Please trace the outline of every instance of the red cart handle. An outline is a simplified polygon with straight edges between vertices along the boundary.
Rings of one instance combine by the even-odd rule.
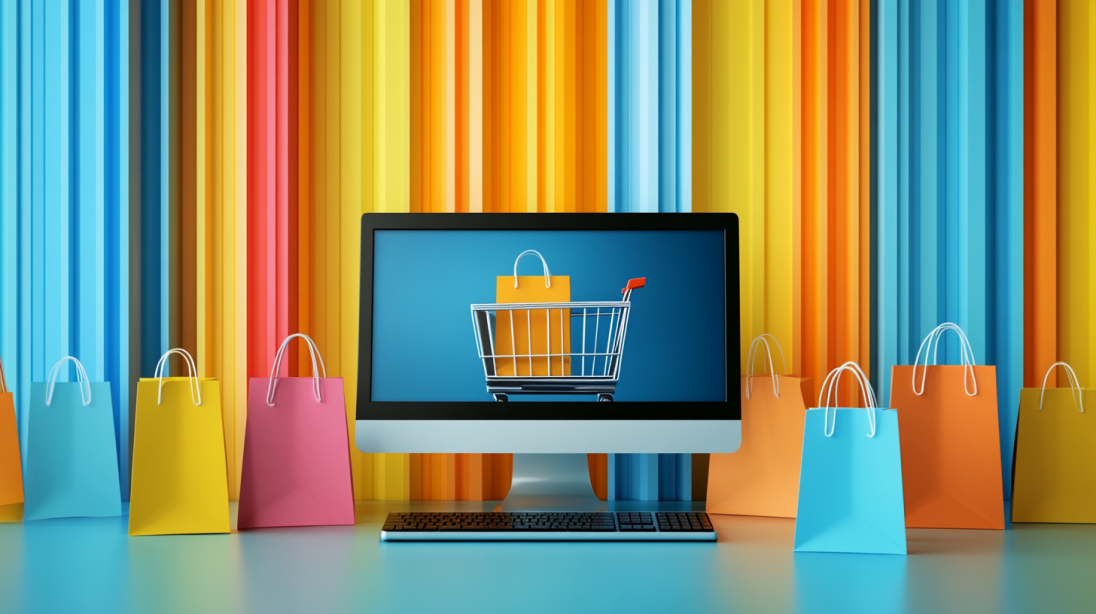
[[[622,294],[627,292],[627,291],[644,287],[646,279],[644,276],[643,278],[638,278],[630,279],[624,289],[622,289]]]

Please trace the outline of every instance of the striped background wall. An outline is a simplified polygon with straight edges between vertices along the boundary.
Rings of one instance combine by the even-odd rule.
[[[230,491],[237,494],[248,377],[265,377],[280,338],[299,330],[317,339],[331,375],[344,376],[351,427],[356,391],[357,294],[360,214],[373,211],[733,211],[742,218],[742,337],[771,332],[782,342],[791,371],[819,380],[832,366],[854,359],[869,370],[882,399],[888,398],[890,365],[910,363],[920,339],[939,321],[956,320],[970,333],[978,361],[998,365],[1004,464],[1008,468],[1019,387],[1033,384],[1056,357],[1072,362],[1085,382],[1096,381],[1096,321],[1089,306],[1096,285],[1089,237],[1096,233],[1096,10],[1088,0],[917,0],[103,0],[14,0],[0,5],[0,345],[22,413],[28,388],[59,357],[72,352],[113,389],[124,481],[134,386],[169,346],[194,351],[202,374],[222,380]],[[353,450],[355,493],[361,499],[498,499],[508,490],[508,455],[363,455]],[[594,486],[604,498],[704,498],[706,455],[591,455]],[[291,374],[308,369],[294,350]]]

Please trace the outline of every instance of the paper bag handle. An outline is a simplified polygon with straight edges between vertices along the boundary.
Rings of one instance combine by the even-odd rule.
[[[537,250],[527,250],[519,254],[515,261],[513,273],[514,279],[514,288],[518,289],[518,277],[517,270],[519,261],[526,255],[535,255],[541,260],[543,268],[543,273],[546,288],[551,288],[551,275],[545,259]]]
[[[773,335],[767,333],[763,333],[755,338],[751,344],[747,360],[746,393],[747,400],[752,399],[752,379],[757,355],[756,350],[762,344],[764,344],[769,365],[769,371],[772,379],[774,394],[776,398],[780,398],[779,378],[775,371],[772,359],[771,349],[767,340],[771,339],[778,349],[784,369],[784,375],[788,375],[786,361],[779,343]]]
[[[933,351],[933,365],[937,364],[938,351],[940,338],[949,330],[955,331],[960,338],[960,360],[964,370],[964,389],[967,395],[972,397],[978,394],[976,377],[974,371],[975,361],[972,347],[966,334],[959,326],[953,323],[947,322],[934,328],[923,341],[915,358],[911,383],[915,394],[919,396],[923,395],[927,373],[929,348]],[[918,391],[916,380],[916,373],[922,349],[925,353],[925,364],[922,372],[921,387]],[[973,393],[969,388],[973,382]],[[935,337],[935,345],[932,343]]]
[[[322,403],[320,384],[320,373],[322,368],[323,378],[327,378],[326,369],[319,351],[314,341],[308,336],[302,333],[294,333],[285,338],[276,355],[268,383],[268,390],[266,400],[267,405],[271,407],[275,405],[273,399],[277,383],[276,375],[279,373],[285,351],[289,342],[294,338],[302,338],[306,343],[310,352],[313,370],[314,394],[317,401]],[[319,368],[317,368],[317,358],[319,362]]]
[[[837,413],[835,408],[832,426],[829,421],[829,412],[831,401],[839,396],[838,384],[841,375],[846,371],[852,373],[859,383],[868,414],[870,432],[866,435],[873,438],[876,433],[876,420],[875,411],[877,407],[876,397],[867,377],[857,363],[853,361],[849,361],[829,372],[822,384],[819,399],[819,407],[824,409],[825,413],[824,420],[824,435],[831,438],[835,430]],[[823,394],[826,398],[823,403]]]
[[[1050,373],[1058,366],[1062,366],[1066,371],[1070,386],[1071,392],[1074,397],[1075,404],[1079,408],[1079,412],[1083,414],[1083,396],[1079,381],[1074,371],[1070,365],[1064,362],[1059,361],[1054,363],[1047,371],[1044,377],[1040,398],[1039,411],[1043,410],[1043,401],[1047,383]]]
[[[159,379],[157,405],[161,404],[162,399],[163,371],[167,364],[169,357],[173,354],[178,354],[182,356],[186,362],[188,369],[188,382],[191,388],[192,400],[197,407],[202,405],[200,386],[198,381],[196,364],[192,356],[185,349],[179,348],[174,348],[165,353],[158,362],[154,375],[154,377]]]
[[[90,381],[86,371],[81,362],[73,356],[67,356],[57,362],[52,368],[47,378],[46,406],[50,406],[52,400],[57,378],[64,363],[70,360],[74,363],[77,373],[77,379],[79,386],[83,406],[89,406],[92,400],[91,396]]]
[[[2,360],[0,360],[0,393],[7,393],[8,391],[6,384],[6,377],[4,372]]]

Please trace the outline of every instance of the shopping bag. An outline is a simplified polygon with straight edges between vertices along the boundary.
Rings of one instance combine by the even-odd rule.
[[[312,339],[302,334],[293,334],[286,338],[277,353],[269,379],[251,378],[248,394],[248,409],[237,525],[239,529],[267,527],[332,525],[353,525],[355,520],[349,446],[342,378],[328,378],[318,349]],[[312,358],[313,378],[277,378],[288,343],[295,337],[304,338]]]
[[[1015,452],[1011,515],[1013,522],[1072,523],[1096,523],[1096,412],[1096,395],[1092,389],[1082,389],[1073,369],[1065,362],[1057,362],[1046,372],[1042,388],[1025,388],[1021,391]],[[1068,376],[1069,388],[1045,388],[1050,373],[1056,366],[1063,366]]]
[[[139,379],[135,412],[129,535],[191,534],[200,533],[228,533],[230,529],[226,464],[219,383],[213,378],[198,378],[194,360],[186,350],[174,349],[164,354],[157,365],[154,379]],[[171,354],[181,354],[188,366],[188,377],[163,377],[163,371]]]
[[[890,554],[906,554],[900,443],[897,413],[892,410],[876,409],[875,395],[862,371],[854,362],[848,362],[831,372],[821,386],[819,406],[806,412],[794,548],[798,552],[828,552]],[[838,380],[844,372],[851,372],[859,380],[866,408],[831,408],[830,404],[837,395]]]
[[[891,403],[897,411],[901,425],[901,443],[906,527],[925,528],[1004,529],[1004,504],[1001,474],[996,377],[995,366],[976,366],[972,348],[964,332],[956,325],[947,322],[933,330],[921,344],[913,366],[893,366],[891,382]],[[940,338],[950,329],[959,335],[961,366],[928,366],[929,350],[933,350],[934,364]],[[922,350],[925,356],[925,365],[919,366]]]
[[[18,433],[12,392],[8,391],[2,362],[0,362],[0,507],[24,502],[23,481]]]
[[[45,383],[31,383],[27,429],[24,521],[68,517],[106,517],[122,515],[119,474],[111,392],[109,383],[91,383],[84,367],[76,358],[69,356],[57,362],[51,370]],[[75,364],[78,382],[56,382],[61,370],[70,359]]]
[[[549,359],[548,354],[565,354],[570,352],[570,309],[523,309],[507,310],[499,309],[493,327],[495,335],[495,367],[499,376],[523,376],[570,375],[570,357],[554,356]],[[497,276],[496,303],[525,303],[570,302],[570,276],[552,276],[543,255],[534,250],[525,250],[515,259],[513,276]],[[525,255],[535,255],[542,261],[543,276],[517,276],[518,263]]]
[[[742,440],[740,448],[732,454],[712,454],[710,459],[706,509],[710,513],[794,518],[796,514],[804,423],[808,398],[813,394],[811,379],[787,376],[775,374],[768,337],[775,343],[783,362],[784,358],[779,343],[770,335],[761,335],[752,342],[747,361],[747,374],[741,384]],[[767,354],[771,384],[752,375],[759,350],[763,345]]]

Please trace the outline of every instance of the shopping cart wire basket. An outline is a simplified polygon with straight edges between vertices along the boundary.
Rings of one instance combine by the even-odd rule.
[[[493,395],[496,401],[505,402],[510,394],[550,394],[597,395],[599,401],[611,402],[619,379],[633,290],[644,287],[646,278],[629,279],[620,301],[471,304],[471,313],[479,358],[483,363],[487,392]],[[499,326],[508,327],[510,344],[509,352],[495,346]],[[537,336],[545,335],[543,351],[535,351],[533,338],[534,322],[538,328],[542,322],[545,329],[536,331]],[[581,339],[575,352],[573,339],[565,339],[569,327],[572,333],[578,330],[581,325]],[[526,332],[525,344],[515,337],[515,330]],[[558,352],[552,352],[553,342],[558,339]]]

